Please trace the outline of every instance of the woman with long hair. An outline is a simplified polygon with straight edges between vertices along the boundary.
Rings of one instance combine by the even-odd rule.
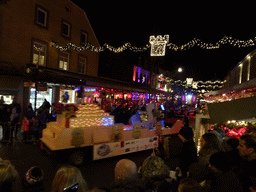
[[[165,164],[164,160],[157,156],[149,156],[143,163],[141,169],[141,173],[142,181],[144,182],[145,186],[145,190],[146,192],[157,191],[165,192],[166,191],[176,191],[177,189],[177,185],[176,181],[171,178],[170,175],[170,171],[169,167]]]
[[[225,150],[222,144],[214,133],[207,133],[203,135],[201,139],[201,148],[200,150],[198,159],[199,163],[207,165],[209,164],[209,160],[211,155],[217,152],[224,151],[226,151]]]
[[[63,167],[59,168],[54,178],[52,185],[52,192],[63,192],[63,189],[67,187],[71,186],[77,183],[78,183],[78,187],[77,192],[84,192],[88,191],[88,187],[86,181],[84,180],[80,171],[78,168],[71,166],[67,165],[65,166],[61,166]]]
[[[4,160],[0,159],[0,191],[4,191],[6,192],[13,191],[13,185],[14,183],[19,177],[18,173],[14,166],[13,166],[9,160]]]

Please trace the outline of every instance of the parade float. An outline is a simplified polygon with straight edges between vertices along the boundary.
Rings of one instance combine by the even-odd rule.
[[[151,119],[153,119],[153,115],[149,114],[148,122],[138,123],[132,125],[114,124],[114,116],[110,115],[103,110],[96,104],[88,103],[79,105],[71,104],[62,105],[62,104],[55,105],[55,109],[57,109],[57,117],[56,122],[49,122],[43,132],[41,142],[42,140],[42,148],[50,152],[61,151],[65,151],[69,150],[70,154],[69,157],[72,162],[76,164],[80,164],[84,161],[85,157],[95,160],[145,150],[154,148],[158,146],[158,141],[160,136],[165,135],[177,134],[183,125],[182,121],[179,120],[174,124],[172,128],[164,128],[160,122],[155,123],[154,127],[152,127]]]

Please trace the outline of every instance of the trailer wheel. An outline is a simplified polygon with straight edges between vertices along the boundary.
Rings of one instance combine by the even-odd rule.
[[[75,165],[81,165],[84,161],[84,155],[82,151],[75,151],[71,153],[70,158],[71,163],[73,163]]]

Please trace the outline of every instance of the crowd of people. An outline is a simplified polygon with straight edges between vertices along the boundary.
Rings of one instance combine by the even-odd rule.
[[[154,149],[151,155],[145,159],[141,166],[128,159],[123,159],[117,162],[114,171],[114,177],[115,179],[110,188],[98,188],[90,189],[78,168],[70,165],[59,168],[52,182],[52,192],[84,192],[86,191],[119,192],[198,192],[256,192],[256,136],[249,133],[240,137],[240,139],[234,138],[227,138],[223,130],[217,127],[202,136],[201,141],[201,145],[199,151],[194,142],[194,130],[188,125],[188,121],[184,121],[184,125],[177,136],[166,136],[160,139],[159,147]],[[12,134],[6,132],[17,132],[18,126],[22,127],[24,140],[32,138],[36,139],[40,138],[41,131],[45,128],[49,118],[49,114],[50,104],[45,99],[36,116],[30,104],[24,113],[24,118],[21,117],[21,108],[14,97],[13,103],[9,105],[0,104],[0,121],[2,126],[9,126],[5,129],[5,137]],[[44,175],[43,171],[40,167],[34,166],[29,169],[22,179],[22,183],[23,191],[40,192],[44,191]],[[0,159],[0,191],[11,191],[16,180],[20,178],[19,174],[10,161]],[[129,112],[129,117],[138,110],[139,105],[131,104],[120,105],[109,108],[109,112],[113,114],[123,114],[123,118]],[[129,119],[119,118],[128,122]],[[175,157],[178,161],[174,162]],[[146,106],[140,106],[141,109]]]
[[[256,191],[256,136],[248,134],[240,137],[240,139],[233,138],[222,140],[218,137],[217,132],[212,131],[204,134],[201,139],[201,147],[198,154],[197,149],[193,140],[194,133],[192,129],[186,125],[180,129],[176,143],[167,141],[171,138],[166,137],[159,143],[159,147],[153,150],[152,154],[144,160],[141,166],[128,159],[122,159],[116,163],[114,171],[114,180],[110,188],[97,188],[89,189],[88,185],[78,168],[70,165],[63,166],[58,169],[52,183],[52,192],[85,192],[89,191],[110,192],[206,192],[252,192]],[[34,166],[30,168],[22,180],[23,191],[41,192],[45,190],[43,186],[44,178],[43,170],[39,167]],[[11,191],[12,187],[19,175],[14,166],[7,160],[0,160],[0,191]],[[180,160],[175,169],[171,168],[170,164],[172,164],[173,158],[172,151],[174,145],[179,146],[178,152],[174,155]]]
[[[3,133],[3,137],[2,142],[11,142],[14,140],[12,139],[18,140],[17,135],[19,132],[23,132],[22,141],[26,142],[30,140],[34,142],[38,141],[42,134],[42,129],[46,128],[47,122],[51,121],[52,120],[52,116],[49,112],[51,106],[49,102],[45,99],[44,103],[40,106],[36,114],[32,107],[32,105],[30,102],[29,104],[25,110],[22,114],[21,105],[18,103],[16,98],[14,98],[12,104],[8,105],[3,103],[2,101],[0,104],[0,126],[2,126]]]

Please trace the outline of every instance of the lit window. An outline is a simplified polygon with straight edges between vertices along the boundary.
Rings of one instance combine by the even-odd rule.
[[[251,80],[250,79],[250,69],[251,59],[250,58],[252,57],[248,56],[250,57],[246,57],[248,58],[248,62],[247,75],[247,81]]]
[[[68,70],[69,58],[69,53],[67,52],[60,52],[59,67],[59,68],[64,70]]]
[[[243,65],[242,62],[239,66],[240,71],[239,74],[239,84],[243,83],[242,82],[242,73]]]
[[[33,50],[33,64],[44,66],[46,65],[46,54],[47,46],[44,44],[40,43],[36,41],[34,41],[33,44],[32,48]]]

